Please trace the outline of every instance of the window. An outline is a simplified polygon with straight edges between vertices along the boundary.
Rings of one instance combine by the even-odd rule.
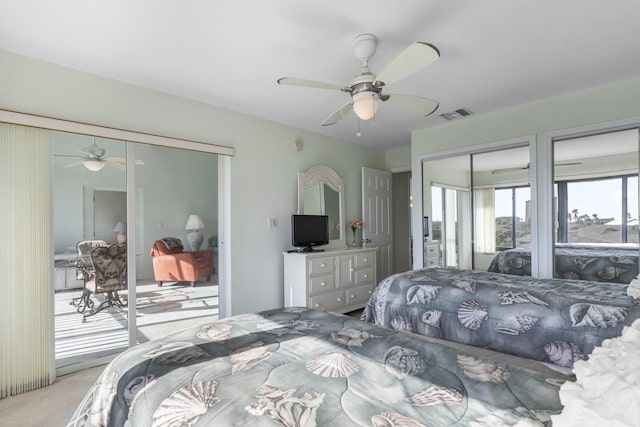
[[[454,268],[471,268],[471,261],[465,251],[460,249],[468,246],[470,241],[469,235],[470,231],[464,220],[469,214],[469,207],[470,201],[469,192],[462,189],[432,186],[431,190],[432,208],[432,222],[433,240],[439,240],[443,258],[443,266]]]
[[[637,175],[627,175],[600,179],[556,181],[558,200],[558,230],[557,241],[563,243],[638,243],[638,179]]]
[[[511,187],[495,189],[494,199],[495,205],[495,245],[497,250],[501,250],[518,247],[525,247],[530,248],[532,238],[531,234],[530,207],[530,186],[522,187]]]

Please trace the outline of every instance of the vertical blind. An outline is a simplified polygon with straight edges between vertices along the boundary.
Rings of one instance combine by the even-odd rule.
[[[50,172],[49,133],[45,130],[9,124],[0,123],[0,235],[2,239],[2,251],[0,255],[0,270],[2,274],[0,281],[0,398],[47,386],[53,380],[52,335],[51,262]]]

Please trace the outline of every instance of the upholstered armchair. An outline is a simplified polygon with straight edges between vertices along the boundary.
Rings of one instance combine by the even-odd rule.
[[[196,281],[204,277],[209,281],[214,272],[213,255],[211,251],[206,250],[191,252],[184,252],[181,240],[177,238],[167,237],[154,242],[151,252],[153,259],[154,278],[158,286],[162,286],[163,282],[169,281],[186,282],[190,282],[190,286],[195,286]]]

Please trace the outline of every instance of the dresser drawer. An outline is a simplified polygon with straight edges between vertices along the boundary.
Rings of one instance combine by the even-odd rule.
[[[439,262],[438,258],[428,258],[426,259],[425,260],[424,267],[427,268],[439,267]]]
[[[320,258],[312,258],[308,260],[308,265],[309,275],[314,275],[330,273],[334,272],[334,257],[322,257]]]
[[[354,285],[357,286],[367,284],[373,284],[374,278],[374,271],[372,266],[371,268],[367,268],[359,270],[354,270]]]
[[[343,290],[321,294],[309,297],[309,307],[316,309],[327,311],[328,310],[338,309],[345,306],[345,295]]]
[[[424,249],[425,257],[435,257],[437,258],[439,254],[439,249],[437,244],[431,244],[433,243],[429,244],[424,244]]]
[[[372,267],[374,264],[374,255],[371,253],[366,253],[362,254],[355,254],[354,259],[354,268]]]
[[[366,285],[353,288],[346,291],[347,295],[347,305],[357,304],[358,303],[366,304],[374,290],[374,285],[372,284],[370,285]]]
[[[310,294],[320,293],[335,289],[335,279],[333,274],[329,274],[327,275],[314,276],[309,278],[309,290]]]

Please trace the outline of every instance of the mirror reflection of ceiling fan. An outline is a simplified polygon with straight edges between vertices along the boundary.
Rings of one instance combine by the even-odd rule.
[[[491,174],[497,174],[515,172],[523,170],[530,170],[530,166],[529,162],[526,166],[522,167],[516,167],[508,168],[493,170],[492,169]],[[556,163],[555,162],[554,167],[563,166],[571,166],[580,165],[583,163],[579,162],[566,162],[564,163]]]
[[[56,155],[59,157],[72,157],[80,159],[66,165],[66,167],[70,167],[82,165],[88,170],[94,172],[102,170],[106,165],[122,171],[126,171],[126,159],[122,157],[105,157],[105,149],[97,145],[94,136],[92,145],[85,147],[81,150],[82,155],[75,156],[73,155]],[[136,165],[144,165],[143,160],[135,160]]]
[[[298,86],[342,91],[348,93],[351,99],[332,113],[322,122],[322,126],[334,125],[353,110],[360,120],[368,120],[375,117],[380,101],[385,102],[402,111],[422,116],[427,116],[434,112],[439,105],[438,101],[411,95],[383,94],[382,90],[384,86],[409,76],[439,58],[439,51],[429,44],[422,42],[415,42],[410,45],[390,62],[377,76],[370,71],[368,63],[376,51],[377,39],[373,34],[362,34],[356,37],[354,44],[355,55],[362,63],[360,71],[348,85],[340,85],[293,77],[285,77],[278,79],[277,83],[283,85]]]

